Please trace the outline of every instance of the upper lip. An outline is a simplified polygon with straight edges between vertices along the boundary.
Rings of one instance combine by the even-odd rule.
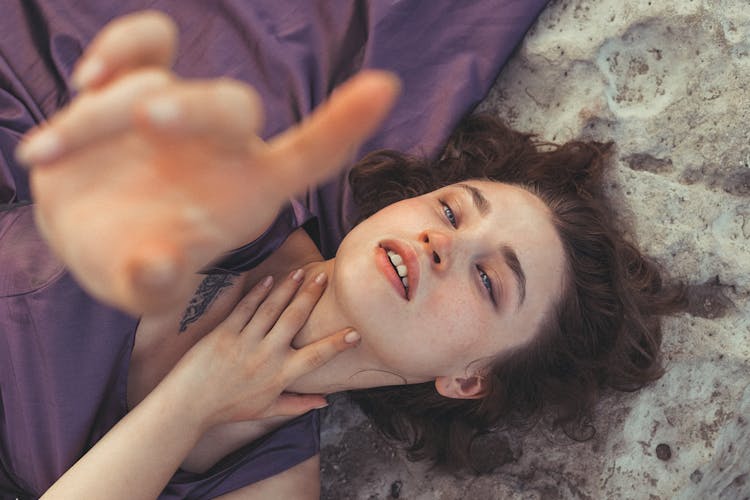
[[[384,249],[392,251],[400,255],[407,268],[408,288],[408,299],[411,300],[415,295],[419,281],[420,269],[417,254],[411,245],[395,240],[385,240],[379,245]]]

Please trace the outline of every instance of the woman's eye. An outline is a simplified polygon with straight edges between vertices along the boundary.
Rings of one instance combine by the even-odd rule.
[[[493,303],[495,303],[495,299],[492,286],[492,282],[490,278],[487,274],[482,268],[477,266],[478,272],[483,285],[487,290]]]
[[[444,214],[445,214],[446,218],[453,227],[456,228],[457,226],[457,221],[454,213],[452,209],[449,205],[444,202],[441,202]]]

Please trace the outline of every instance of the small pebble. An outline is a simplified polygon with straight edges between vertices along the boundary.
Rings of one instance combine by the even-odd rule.
[[[397,499],[401,497],[400,496],[401,490],[403,482],[399,480],[392,482],[390,489],[390,494],[391,498]]]
[[[657,457],[661,460],[666,461],[670,459],[672,455],[671,448],[666,444],[662,443],[656,446],[656,453]]]

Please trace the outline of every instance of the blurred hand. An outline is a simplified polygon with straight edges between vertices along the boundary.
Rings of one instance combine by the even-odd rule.
[[[18,159],[31,167],[31,183],[39,229],[81,284],[97,298],[137,315],[162,311],[186,298],[192,290],[190,275],[224,252],[257,238],[268,226],[289,197],[335,173],[383,120],[398,95],[398,81],[388,72],[364,71],[343,85],[305,121],[265,143],[256,136],[262,125],[262,107],[255,90],[240,82],[224,78],[206,81],[182,80],[168,70],[176,44],[176,28],[164,14],[148,12],[115,20],[91,43],[73,77],[83,92],[66,108],[27,135],[17,151]]]

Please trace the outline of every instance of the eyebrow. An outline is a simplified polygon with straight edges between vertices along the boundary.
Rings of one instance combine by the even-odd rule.
[[[519,297],[518,307],[520,308],[524,301],[526,293],[526,277],[515,250],[509,245],[505,244],[500,247],[501,254],[507,267],[512,271],[515,279]],[[489,202],[480,189],[464,183],[456,184],[470,194],[475,208],[483,218],[490,212],[491,207]]]
[[[483,217],[487,215],[491,209],[490,204],[480,189],[470,185],[461,183],[456,185],[467,191],[471,196],[476,209]]]

